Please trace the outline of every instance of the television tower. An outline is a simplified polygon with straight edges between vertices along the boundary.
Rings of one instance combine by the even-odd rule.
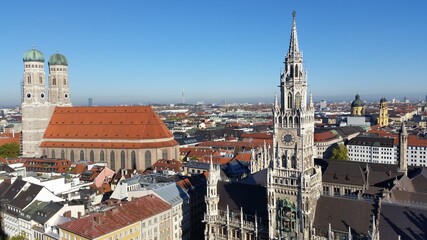
[[[182,104],[185,104],[185,94],[184,89],[183,87],[182,94]]]

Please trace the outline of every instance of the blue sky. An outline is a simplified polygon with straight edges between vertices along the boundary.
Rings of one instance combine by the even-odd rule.
[[[11,105],[20,103],[20,83],[23,73],[22,54],[34,45],[48,57],[58,51],[68,57],[71,94],[74,105],[85,105],[89,97],[93,98],[95,104],[166,103],[176,103],[181,101],[181,91],[185,88],[186,102],[204,101],[209,102],[235,102],[272,101],[274,94],[278,92],[279,74],[289,42],[292,9],[297,11],[297,25],[300,48],[304,53],[305,66],[308,71],[309,88],[316,100],[352,99],[357,92],[364,100],[407,96],[416,100],[427,94],[427,13],[427,1],[402,1],[394,0],[382,1],[338,0],[334,1],[260,0],[226,0],[204,1],[171,0],[141,1],[16,1],[0,2],[0,105]]]

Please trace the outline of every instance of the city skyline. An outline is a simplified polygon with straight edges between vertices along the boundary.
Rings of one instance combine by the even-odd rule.
[[[298,11],[296,18],[300,45],[303,52],[310,85],[315,100],[352,100],[357,92],[363,100],[379,100],[382,96],[403,99],[404,95],[410,100],[425,99],[426,80],[422,56],[427,55],[427,34],[423,26],[427,19],[423,10],[427,6],[426,2],[418,1],[405,5],[397,1],[382,1],[366,4],[362,2],[350,1],[343,3],[336,1],[318,3],[314,1],[300,2],[215,1],[215,3],[201,3],[193,1],[131,2],[124,4],[95,1],[83,4],[50,2],[44,2],[34,5],[11,2],[4,3],[0,13],[1,34],[5,37],[0,40],[2,46],[0,80],[0,105],[15,105],[20,103],[20,84],[23,74],[22,54],[33,46],[45,54],[46,64],[48,57],[58,51],[68,57],[71,94],[74,105],[87,105],[88,98],[93,98],[94,104],[179,103],[184,89],[186,102],[242,102],[273,101],[272,95],[278,92],[279,75],[289,43],[290,18],[292,10]]]

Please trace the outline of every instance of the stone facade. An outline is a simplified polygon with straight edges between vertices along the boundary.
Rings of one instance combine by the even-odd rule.
[[[39,147],[45,131],[47,127],[51,116],[56,106],[71,106],[71,102],[68,81],[68,66],[67,62],[53,62],[49,61],[49,78],[48,87],[46,87],[46,76],[44,68],[44,57],[42,53],[35,49],[29,49],[24,55],[23,61],[24,63],[24,74],[22,104],[22,156],[27,157],[42,157],[42,151]],[[64,60],[64,55],[56,54],[61,56]],[[60,92],[62,95],[58,96]]]
[[[241,185],[233,189],[233,184],[218,184],[219,174],[215,167],[211,166],[207,189],[206,202],[207,208],[204,220],[206,224],[205,239],[309,239],[316,209],[316,205],[322,190],[322,173],[320,167],[314,165],[314,107],[311,95],[307,105],[307,82],[306,73],[303,66],[303,58],[298,46],[297,32],[294,11],[289,50],[285,59],[285,67],[280,77],[280,86],[281,95],[279,104],[276,97],[273,112],[274,129],[272,146],[266,145],[253,154],[251,166],[251,171],[254,176],[266,171],[266,186],[260,190],[258,185],[243,191],[247,186]],[[226,204],[226,209],[218,209],[218,205],[224,208],[224,198],[233,197],[233,191],[241,191],[237,197]],[[250,206],[247,201],[256,202],[259,209],[251,215]],[[251,199],[242,198],[243,194],[252,195]],[[240,201],[240,212],[235,205],[236,201]],[[230,196],[225,196],[217,193],[220,191]]]

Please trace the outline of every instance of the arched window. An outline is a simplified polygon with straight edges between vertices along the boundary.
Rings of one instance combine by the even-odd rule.
[[[290,76],[293,77],[294,75],[294,67],[292,64],[290,67]]]
[[[132,151],[131,156],[131,163],[132,169],[136,169],[137,168],[136,163],[136,155],[135,151]]]
[[[111,168],[115,170],[115,154],[113,150],[110,152],[110,164]]]
[[[169,159],[168,158],[167,154],[168,156],[167,152],[167,151],[168,150],[164,149],[162,151],[162,159],[167,160],[165,159]]]
[[[31,76],[28,76],[27,79],[27,83],[30,84],[31,84]]]
[[[56,85],[56,79],[55,76],[52,80],[52,85]]]
[[[94,152],[92,149],[90,152],[90,161],[93,162],[94,162]]]
[[[55,151],[53,149],[51,152],[51,158],[55,158]]]
[[[64,77],[63,81],[63,85],[67,85],[67,81]]]
[[[297,126],[299,123],[299,119],[296,115],[294,122]]]
[[[289,109],[292,108],[292,94],[290,91],[288,94],[288,107]]]
[[[148,149],[145,153],[145,169],[151,166],[151,153]]]
[[[43,80],[42,76],[39,76],[39,83],[42,84],[43,84]]]
[[[71,150],[70,153],[70,159],[73,163],[74,161],[74,150]]]
[[[65,151],[63,150],[61,150],[61,159],[65,159]]]
[[[299,73],[298,66],[297,64],[295,67],[295,77],[298,77]]]
[[[81,161],[85,160],[84,153],[84,152],[82,149],[80,152],[80,161]]]
[[[296,109],[301,108],[301,94],[299,92],[296,94],[295,101],[295,107],[298,108]]]
[[[105,161],[104,152],[102,149],[100,152],[100,161],[103,162]]]
[[[124,169],[126,168],[126,164],[125,153],[122,149],[121,154],[121,168]]]

